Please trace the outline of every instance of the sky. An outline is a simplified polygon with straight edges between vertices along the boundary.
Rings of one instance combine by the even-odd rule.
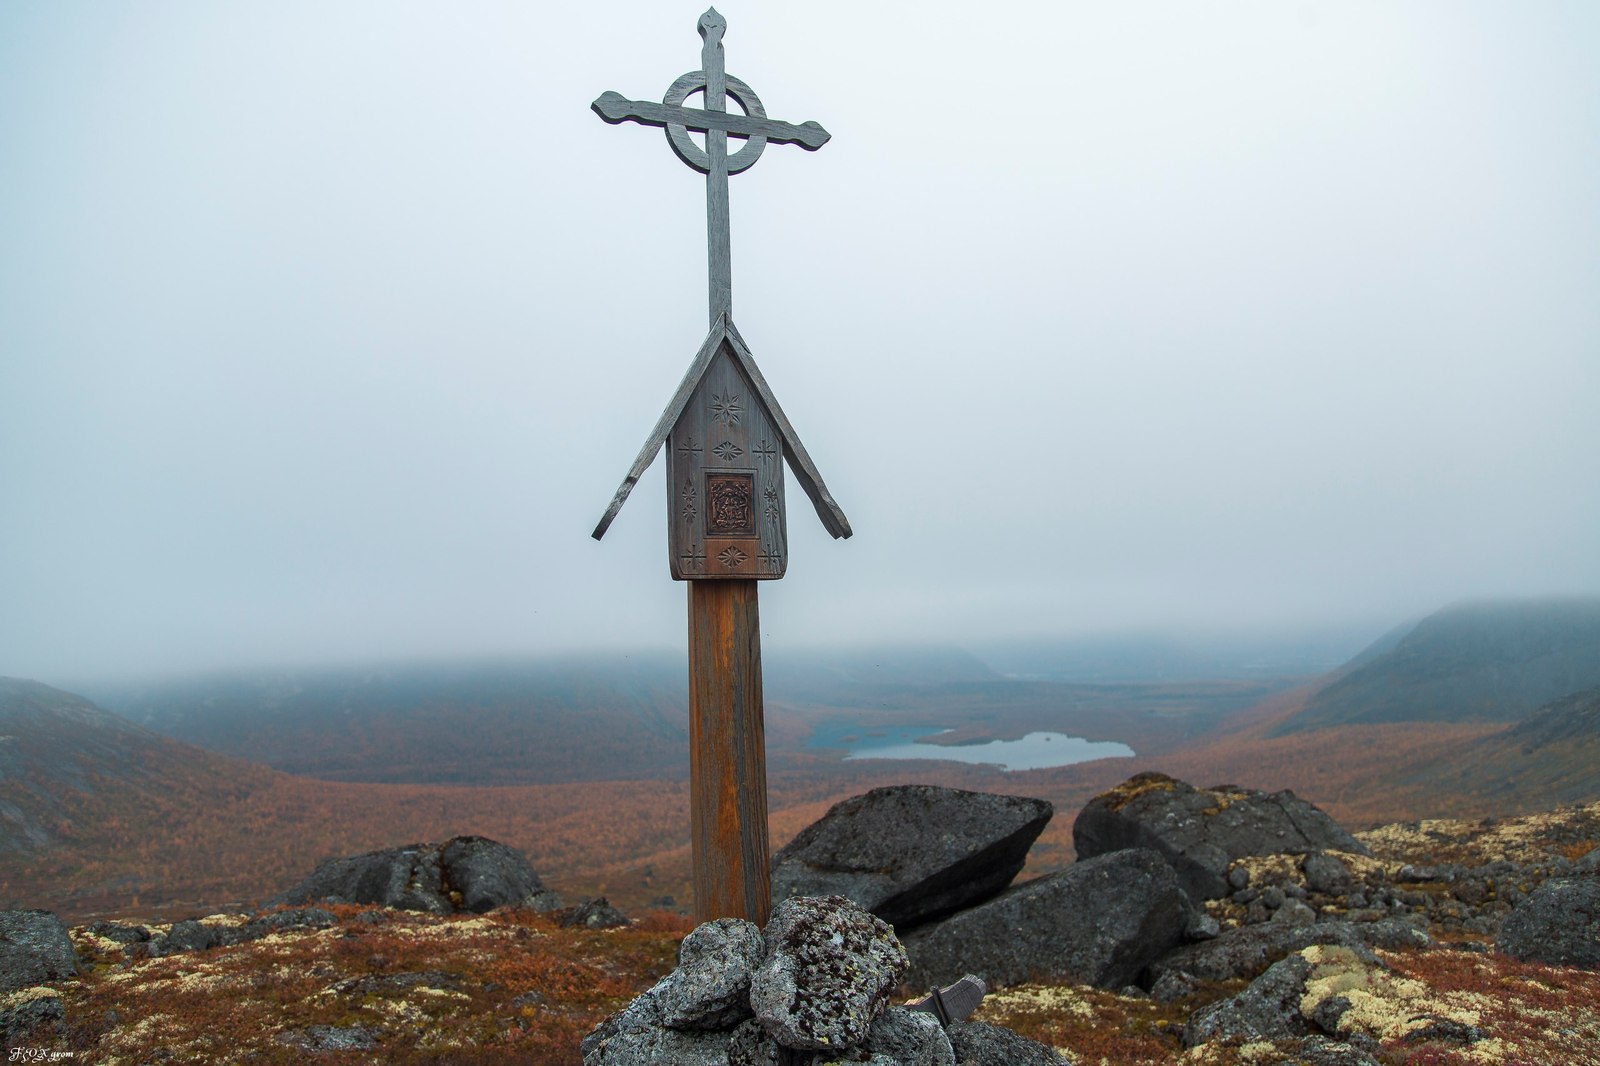
[[[856,535],[833,541],[790,479],[788,577],[760,587],[765,646],[934,641],[961,645],[1134,630],[1275,632],[1345,623],[1382,629],[1463,598],[1600,593],[1600,5],[1572,2],[892,3],[724,3],[727,70],[753,87],[774,119],[821,122],[833,139],[816,153],[777,143],[731,184],[734,319]],[[392,0],[91,3],[86,0],[16,0],[0,11],[0,674],[51,679],[297,662],[682,646],[686,589],[668,577],[660,459],[600,543],[588,536],[706,334],[704,179],[675,158],[659,129],[603,123],[588,107],[603,90],[651,100],[700,62],[699,7],[643,0],[595,4]]]

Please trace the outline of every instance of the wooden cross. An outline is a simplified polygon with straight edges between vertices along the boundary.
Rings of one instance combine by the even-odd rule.
[[[703,40],[702,69],[681,76],[668,89],[661,103],[627,100],[615,92],[605,92],[590,105],[603,119],[614,124],[629,120],[666,128],[668,142],[683,162],[706,175],[708,233],[709,319],[714,327],[720,315],[731,319],[731,256],[727,177],[753,166],[769,142],[796,143],[813,152],[827,142],[831,135],[814,121],[796,125],[767,119],[760,97],[744,81],[726,74],[723,41],[727,21],[712,7],[699,18],[698,27]],[[746,143],[732,158],[727,155],[727,134],[746,136]],[[705,109],[684,108],[684,101],[696,91],[703,91]],[[746,110],[744,115],[727,112],[726,98],[731,96]],[[705,133],[705,148],[699,148],[687,134],[691,130]]]
[[[851,536],[850,523],[830,494],[732,321],[728,176],[752,167],[769,142],[796,143],[810,151],[822,147],[830,135],[814,121],[796,125],[769,119],[755,90],[725,71],[723,45],[726,21],[712,7],[699,18],[703,66],[675,80],[659,104],[604,92],[591,106],[608,123],[632,121],[666,128],[667,141],[681,160],[706,175],[710,333],[591,536],[599,541],[664,443],[668,449],[668,563],[673,579],[689,581],[691,836],[696,921],[736,916],[765,925],[771,908],[757,580],[780,579],[786,571],[787,545],[783,474],[785,463],[806,492],[825,528],[837,539]],[[695,91],[705,94],[701,110],[682,106]],[[745,138],[744,146],[729,156],[728,134]],[[729,96],[744,109],[743,115],[726,110]],[[690,130],[705,133],[703,149],[690,138]]]

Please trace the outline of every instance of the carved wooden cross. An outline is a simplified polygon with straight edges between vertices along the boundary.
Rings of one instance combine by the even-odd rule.
[[[830,494],[732,321],[728,176],[752,167],[769,142],[796,143],[810,151],[821,147],[830,136],[817,122],[792,124],[769,119],[755,90],[725,71],[723,45],[726,21],[712,8],[699,18],[703,67],[674,80],[660,104],[604,93],[591,106],[604,120],[665,127],[668,142],[683,162],[706,175],[710,333],[592,534],[600,539],[664,443],[668,449],[668,560],[673,579],[689,581],[691,817],[695,918],[702,922],[718,917],[741,917],[764,925],[771,910],[757,580],[781,578],[787,569],[787,543],[783,475],[785,463],[808,495],[825,527],[837,539],[851,536],[850,523]],[[695,91],[704,93],[703,109],[682,106]],[[729,156],[728,135],[746,138],[743,147]],[[691,130],[706,135],[703,149],[688,135]],[[729,96],[745,113],[728,112]]]

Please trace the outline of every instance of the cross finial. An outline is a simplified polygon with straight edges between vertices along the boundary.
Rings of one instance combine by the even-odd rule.
[[[629,100],[614,92],[603,93],[591,106],[606,121],[614,124],[629,120],[665,128],[669,144],[683,162],[707,175],[709,319],[713,327],[721,317],[731,321],[731,245],[728,207],[727,178],[752,166],[770,142],[799,144],[812,152],[827,142],[830,134],[815,122],[792,124],[769,119],[753,88],[725,72],[723,41],[727,21],[713,6],[699,17],[698,30],[703,39],[701,69],[679,77],[667,91],[661,104]],[[683,103],[695,92],[704,93],[704,108],[684,108]],[[728,134],[745,138],[744,146],[730,156],[727,149]],[[704,148],[696,144],[688,135],[691,130],[705,133]],[[728,112],[726,100],[731,96],[742,108],[744,113]]]

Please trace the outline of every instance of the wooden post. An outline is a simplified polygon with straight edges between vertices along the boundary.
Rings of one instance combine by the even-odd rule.
[[[757,581],[748,579],[688,582],[691,830],[695,921],[701,923],[720,917],[740,917],[765,926],[771,907],[770,864]]]
[[[691,829],[695,921],[734,916],[765,925],[771,904],[761,666],[756,581],[782,578],[788,559],[782,464],[787,463],[832,537],[850,537],[849,521],[834,501],[732,322],[728,177],[752,167],[769,143],[794,143],[814,152],[831,137],[817,122],[789,123],[771,119],[752,87],[726,73],[723,43],[727,23],[713,7],[699,17],[703,67],[673,81],[659,104],[605,92],[590,105],[608,123],[631,121],[665,128],[671,148],[685,164],[706,175],[710,333],[592,534],[599,541],[664,442],[668,444],[668,547],[672,577],[689,582]],[[691,94],[704,91],[704,108],[684,107]],[[745,143],[732,154],[727,153],[730,133]],[[704,132],[704,148],[694,142],[689,131]],[[741,110],[728,111],[730,96]]]

